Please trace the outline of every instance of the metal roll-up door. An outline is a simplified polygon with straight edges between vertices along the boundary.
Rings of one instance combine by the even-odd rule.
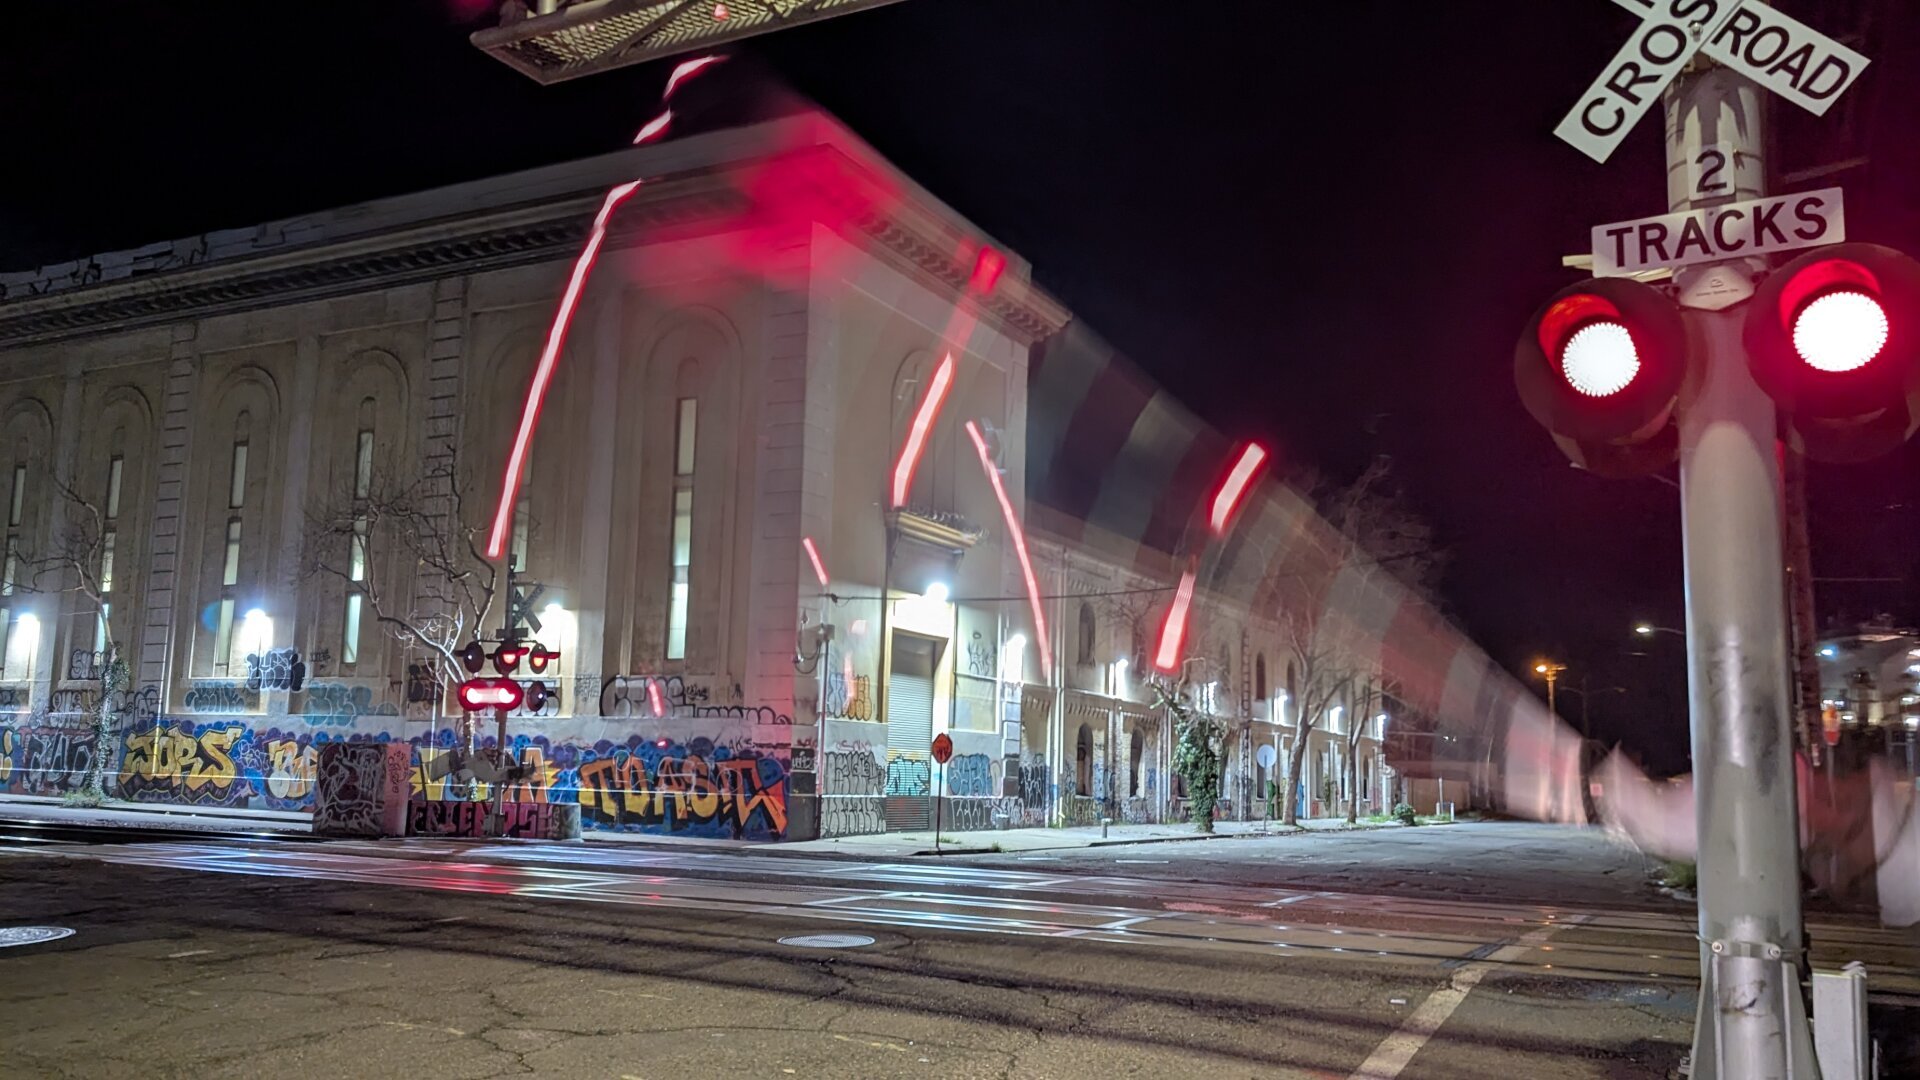
[[[901,633],[894,638],[887,698],[887,774],[884,792],[884,814],[888,831],[923,830],[932,826],[931,758],[932,720],[934,701],[935,642]]]

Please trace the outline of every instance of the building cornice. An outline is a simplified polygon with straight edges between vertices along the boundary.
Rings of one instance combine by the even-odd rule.
[[[448,217],[336,242],[321,242],[259,255],[233,258],[0,302],[0,347],[18,347],[335,297],[569,257],[580,249],[603,196],[595,192]],[[667,235],[692,235],[704,225],[738,218],[749,206],[740,186],[724,167],[653,178],[618,211],[609,230],[608,248],[628,247]],[[973,266],[958,259],[953,228],[907,201],[893,205],[864,198],[842,231],[906,270],[948,291],[963,292]],[[984,315],[1029,345],[1059,330],[1069,318],[1064,307],[1026,280],[1008,276],[981,305]],[[876,176],[837,146],[817,145],[798,152],[826,156],[832,175],[859,185],[861,195],[883,189]]]

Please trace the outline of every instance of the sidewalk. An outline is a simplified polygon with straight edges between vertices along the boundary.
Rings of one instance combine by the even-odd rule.
[[[1354,830],[1403,828],[1396,823],[1346,823],[1344,818],[1303,819],[1295,828],[1268,821],[1218,821],[1212,834],[1199,833],[1191,823],[1179,823],[962,831],[942,830],[938,844],[932,830],[883,833],[795,842],[748,841],[672,834],[587,831],[587,842],[715,850],[776,856],[900,857],[997,853],[1021,853],[1140,844],[1293,835]],[[0,822],[195,832],[248,832],[278,834],[310,834],[310,815],[303,813],[151,804],[114,801],[97,808],[66,807],[58,797],[0,796]]]
[[[97,808],[67,807],[59,797],[0,795],[0,822],[88,827],[109,827],[170,830],[185,832],[215,832],[310,833],[311,814],[301,813],[136,803],[111,800]]]
[[[1343,818],[1309,819],[1291,828],[1272,822],[1217,821],[1214,834],[1199,833],[1191,823],[1149,824],[1115,824],[1108,827],[1022,828],[1001,830],[941,831],[937,848],[933,831],[891,832],[805,841],[770,843],[643,833],[588,832],[589,841],[672,847],[702,848],[775,856],[835,855],[853,857],[900,857],[1002,853],[1023,853],[1153,843],[1213,840],[1404,827],[1395,823],[1373,824],[1363,820],[1350,827]]]

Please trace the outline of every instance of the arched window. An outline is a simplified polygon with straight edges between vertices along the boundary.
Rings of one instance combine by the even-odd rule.
[[[1079,607],[1078,618],[1078,662],[1083,665],[1090,665],[1094,664],[1097,625],[1095,616],[1091,605],[1083,602]]]
[[[1263,702],[1268,698],[1268,678],[1267,665],[1264,653],[1256,654],[1255,675],[1255,695],[1257,700]]]
[[[361,400],[358,410],[351,481],[353,513],[352,534],[349,540],[349,587],[346,594],[343,621],[341,663],[345,665],[357,665],[360,657],[361,631],[370,560],[370,520],[369,502],[372,492],[374,459],[376,402],[371,397]]]

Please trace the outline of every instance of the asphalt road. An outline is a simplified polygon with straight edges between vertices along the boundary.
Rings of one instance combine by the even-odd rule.
[[[1127,874],[1174,844],[1110,849],[1106,873],[1068,874],[1035,863],[1012,868],[716,854],[607,845],[471,844],[415,841],[353,844],[186,842],[0,849],[0,926],[53,923],[77,930],[70,939],[0,951],[0,1071],[10,1076],[604,1076],[1037,1077],[1150,1076],[1663,1077],[1677,1064],[1692,1025],[1692,940],[1686,919],[1671,913],[1157,880]],[[1896,940],[1847,926],[1826,946],[1918,967]],[[858,933],[874,944],[838,952],[788,947],[782,936]]]
[[[1660,895],[1650,881],[1663,864],[1607,837],[1604,831],[1516,821],[1464,821],[1448,825],[1373,830],[1303,833],[1269,837],[1250,836],[1110,848],[1063,849],[1023,855],[974,855],[955,859],[967,865],[1051,869],[1074,873],[1116,864],[1135,876],[1434,898],[1612,906],[1690,912],[1692,905]]]

